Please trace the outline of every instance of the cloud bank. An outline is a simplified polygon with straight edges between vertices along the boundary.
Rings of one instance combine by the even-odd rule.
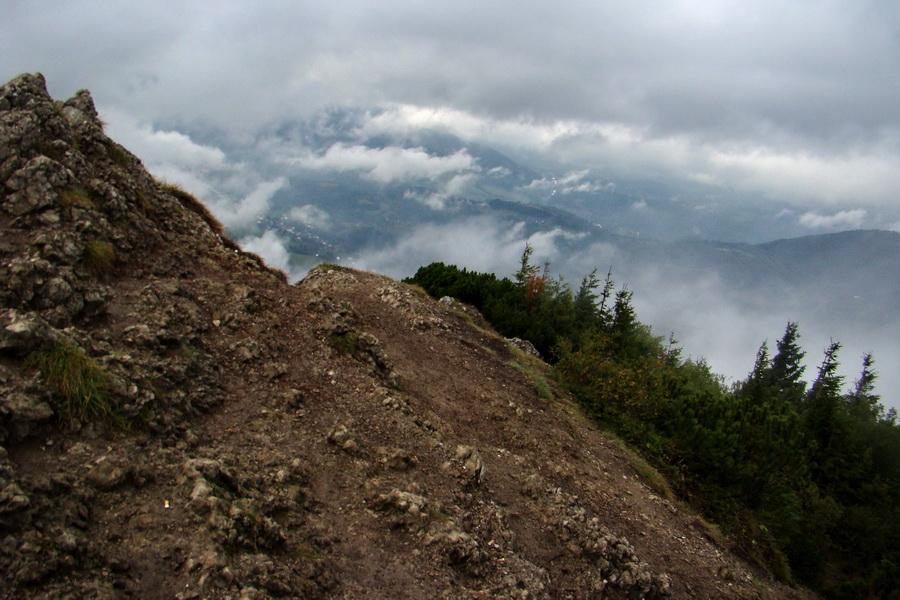
[[[816,0],[805,2],[702,3],[662,0],[645,3],[601,3],[585,0],[554,4],[505,0],[488,3],[466,0],[444,5],[353,0],[332,4],[237,0],[223,5],[199,0],[101,3],[79,0],[49,5],[38,0],[17,0],[7,5],[0,29],[5,48],[0,58],[0,78],[7,79],[23,71],[43,71],[55,96],[66,97],[81,87],[91,88],[102,114],[114,125],[121,119],[153,125],[142,130],[149,143],[179,147],[187,162],[216,162],[216,154],[192,153],[181,138],[164,135],[205,128],[236,139],[251,140],[262,128],[308,117],[330,107],[375,107],[369,130],[424,127],[445,128],[467,139],[489,139],[572,162],[570,169],[601,169],[699,180],[780,197],[811,211],[825,205],[832,211],[867,209],[871,217],[900,196],[900,77],[900,10],[885,0]],[[337,147],[320,161],[348,161],[380,180],[404,175],[403,167],[438,167],[435,162],[400,153],[400,173],[379,162],[387,158],[350,145]]]
[[[435,179],[444,175],[467,171],[479,170],[474,160],[466,151],[462,150],[447,156],[432,156],[421,148],[404,148],[393,146],[382,148],[370,148],[365,146],[337,143],[329,147],[322,156],[308,156],[292,160],[295,164],[310,169],[329,169],[339,171],[358,171],[365,177],[384,184],[399,181],[410,181],[418,178]]]

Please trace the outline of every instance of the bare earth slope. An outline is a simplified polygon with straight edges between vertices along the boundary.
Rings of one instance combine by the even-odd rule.
[[[644,485],[623,453],[542,377],[544,365],[519,353],[460,306],[437,303],[413,288],[377,275],[344,269],[318,270],[294,286],[228,241],[200,205],[155,183],[134,156],[105,137],[88,93],[54,104],[40,76],[23,75],[0,89],[0,535],[0,598],[331,598],[335,599],[532,598],[806,598],[811,595],[776,584],[706,537],[697,520]],[[129,426],[108,426],[91,419],[62,418],[63,391],[33,359],[48,348],[77,348],[108,377],[103,392]]]

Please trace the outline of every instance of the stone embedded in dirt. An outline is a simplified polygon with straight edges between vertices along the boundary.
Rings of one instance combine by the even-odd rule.
[[[444,551],[450,563],[456,565],[464,565],[473,571],[477,569],[477,565],[485,558],[478,542],[471,536],[463,531],[454,529],[448,532],[440,534],[431,541],[436,541],[444,547]]]
[[[388,469],[399,472],[406,472],[416,467],[419,463],[418,458],[403,449],[396,449],[392,451],[387,449],[382,449],[384,455],[381,460]]]
[[[123,465],[112,459],[108,459],[101,462],[89,471],[85,479],[96,488],[102,491],[110,491],[124,484],[130,476],[132,472],[130,467]]]
[[[0,523],[7,520],[10,515],[14,515],[30,507],[31,503],[29,498],[16,483],[6,481],[5,478],[0,478]]]
[[[537,358],[542,358],[539,352],[536,348],[530,341],[515,337],[511,338],[506,338],[507,341],[516,348],[527,355]]]
[[[390,493],[379,495],[373,503],[375,509],[385,513],[392,527],[402,527],[414,532],[422,530],[428,525],[430,518],[427,499],[419,495],[393,488]]]
[[[17,442],[36,434],[43,430],[45,425],[54,415],[54,411],[47,401],[42,396],[35,393],[8,390],[0,386],[0,442],[10,441]]]
[[[462,462],[463,473],[466,478],[467,484],[476,487],[480,486],[483,482],[486,474],[486,468],[478,450],[470,446],[462,445],[458,445],[455,454],[456,459]]]
[[[349,454],[356,455],[361,452],[360,446],[351,435],[347,427],[343,425],[339,425],[329,431],[326,437],[327,441],[337,446]]]
[[[284,531],[278,523],[263,514],[254,501],[250,499],[240,499],[233,502],[228,512],[228,516],[231,521],[229,530],[227,534],[227,542],[254,549],[261,548],[270,550],[284,545],[286,538]]]
[[[0,350],[5,350],[23,354],[29,353],[43,345],[61,339],[62,335],[41,317],[33,312],[21,312],[12,308],[0,311]]]
[[[534,500],[538,500],[544,492],[547,486],[546,482],[538,473],[532,473],[526,477],[522,484],[521,493]]]
[[[285,391],[282,395],[283,400],[290,408],[299,408],[304,403],[306,394],[303,390],[291,388]]]

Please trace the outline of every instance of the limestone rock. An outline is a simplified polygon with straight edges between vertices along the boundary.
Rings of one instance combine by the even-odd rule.
[[[21,312],[14,309],[0,310],[0,350],[5,350],[23,354],[31,352],[48,343],[61,339],[61,334],[48,324],[43,318],[32,312]]]

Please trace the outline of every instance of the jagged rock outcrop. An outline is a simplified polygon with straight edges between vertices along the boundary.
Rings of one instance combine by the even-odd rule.
[[[51,100],[40,75],[23,75],[0,88],[0,573],[0,597],[5,598],[579,598],[801,598],[805,593],[778,586],[705,537],[692,517],[642,484],[627,460],[559,391],[548,401],[524,371],[543,378],[540,362],[524,356],[452,303],[438,303],[409,287],[381,276],[338,268],[316,270],[295,286],[223,237],[221,226],[188,194],[156,183],[132,154],[106,137],[87,91],[63,103]]]

